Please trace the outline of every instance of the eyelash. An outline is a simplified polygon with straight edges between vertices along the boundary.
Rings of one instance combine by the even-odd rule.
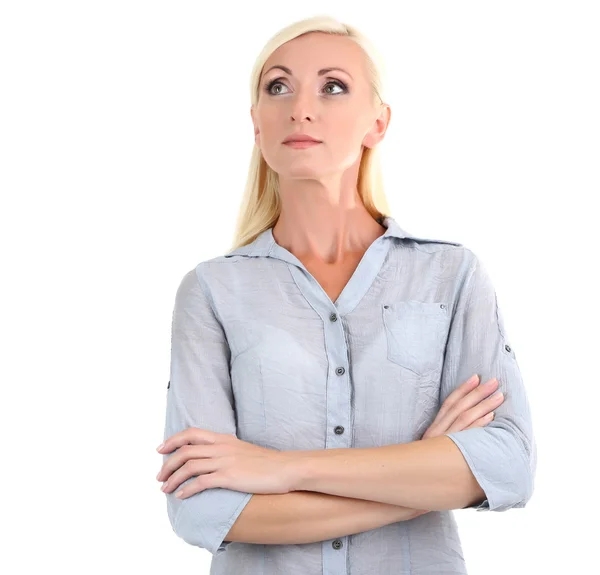
[[[284,78],[276,78],[267,83],[265,87],[265,91],[274,97],[280,94],[274,94],[270,92],[271,88],[276,84],[284,84],[280,81]],[[336,85],[341,88],[344,92],[343,93],[348,93],[348,89],[346,85],[342,82],[338,80],[330,79],[331,80],[324,85],[332,84]],[[341,93],[335,94],[329,94],[327,95],[336,96],[341,95]]]

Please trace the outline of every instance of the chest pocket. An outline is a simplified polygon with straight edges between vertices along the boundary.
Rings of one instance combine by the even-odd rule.
[[[398,365],[420,376],[440,371],[443,363],[443,357],[450,319],[450,314],[447,303],[438,302],[403,301],[382,305],[383,318],[387,343],[387,358]]]

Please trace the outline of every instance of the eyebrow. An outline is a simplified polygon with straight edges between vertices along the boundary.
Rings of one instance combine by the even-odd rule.
[[[321,76],[331,71],[336,70],[343,72],[353,79],[353,77],[345,70],[341,68],[337,67],[327,67],[329,68],[324,68],[318,71],[318,75]],[[264,72],[263,77],[271,70],[275,68],[279,68],[289,75],[293,77],[292,71],[288,68],[284,66],[280,65],[274,65]]]

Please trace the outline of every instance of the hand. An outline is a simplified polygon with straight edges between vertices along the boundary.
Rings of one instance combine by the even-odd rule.
[[[261,494],[275,494],[291,492],[294,480],[293,467],[295,461],[290,452],[274,450],[245,442],[230,434],[218,433],[191,427],[168,438],[161,448],[156,448],[160,453],[165,454],[175,451],[164,463],[157,477],[158,481],[167,481],[162,490],[166,493],[171,492],[190,477],[198,476],[181,489],[181,500],[209,488],[218,487]]]
[[[434,421],[425,432],[422,439],[439,436],[451,432],[478,427],[483,427],[493,420],[494,410],[505,400],[502,393],[489,397],[498,387],[498,382],[496,378],[489,380],[484,385],[478,385],[480,376],[476,376],[471,382],[467,381],[462,384],[449,395],[442,405]]]
[[[502,393],[489,397],[497,388],[498,382],[496,378],[491,379],[483,385],[478,385],[480,376],[476,376],[472,381],[466,381],[450,394],[443,403],[434,421],[423,435],[422,439],[439,436],[449,432],[478,427],[483,427],[493,420],[494,411],[504,400]],[[429,512],[428,510],[404,509],[404,514],[401,520],[412,519]]]

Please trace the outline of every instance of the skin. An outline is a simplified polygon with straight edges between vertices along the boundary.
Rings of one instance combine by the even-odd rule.
[[[260,81],[258,104],[251,109],[256,145],[260,148],[266,162],[279,176],[282,211],[272,231],[278,243],[305,261],[328,264],[342,264],[365,250],[385,230],[364,207],[357,191],[358,173],[363,150],[377,145],[384,137],[391,118],[390,105],[375,100],[367,75],[365,56],[360,47],[347,37],[312,32],[289,41],[274,51],[265,63]],[[304,149],[295,149],[281,143],[287,136],[299,132],[319,139],[323,143]],[[339,67],[346,71],[332,70],[319,77],[318,70],[328,67]],[[270,69],[274,65],[283,65],[291,71],[291,75],[278,68]],[[281,83],[274,84],[267,90],[265,85],[276,79]]]
[[[173,435],[156,449],[161,454],[174,453],[163,464],[156,478],[163,483],[161,489],[166,493],[171,493],[190,477],[197,477],[177,492],[176,496],[183,499],[207,489],[218,487],[261,494],[283,494],[297,490],[305,490],[300,483],[311,478],[305,473],[306,461],[317,458],[327,463],[323,458],[334,457],[341,452],[343,464],[355,453],[360,457],[359,451],[372,453],[374,459],[382,448],[364,449],[358,451],[336,450],[308,451],[304,450],[278,451],[249,443],[230,435],[192,427]],[[443,404],[434,421],[423,436],[423,440],[438,439],[444,441],[443,433],[476,427],[483,427],[492,420],[489,416],[504,400],[502,394],[491,396],[498,386],[498,379],[494,378],[479,386],[479,377],[475,375],[452,392]],[[391,459],[387,453],[391,448],[383,449],[383,460],[366,467],[370,469],[385,467],[387,459]],[[484,495],[477,484],[471,483],[476,494],[472,501],[477,501]],[[434,448],[441,453],[453,445],[446,442],[446,446],[438,443]],[[427,509],[420,510],[414,505],[402,505],[423,514]],[[439,457],[432,453],[428,458],[439,462]],[[380,501],[375,497],[362,497],[367,500]],[[393,449],[407,449],[400,445]],[[462,462],[462,456],[455,461]]]

